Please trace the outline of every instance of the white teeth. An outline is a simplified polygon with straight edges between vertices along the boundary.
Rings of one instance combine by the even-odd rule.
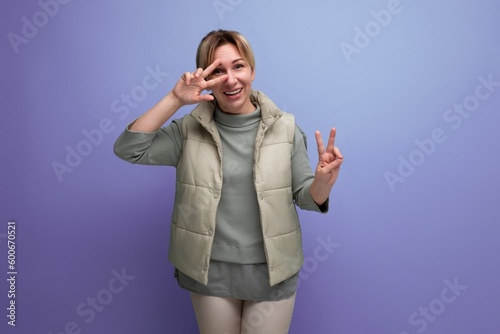
[[[224,92],[224,94],[229,95],[235,95],[239,93],[239,91],[240,93],[242,89],[238,89],[238,90],[228,92]]]

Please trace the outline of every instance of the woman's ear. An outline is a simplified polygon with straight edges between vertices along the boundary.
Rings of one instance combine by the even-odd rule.
[[[255,77],[255,69],[252,69],[251,80],[254,81]]]

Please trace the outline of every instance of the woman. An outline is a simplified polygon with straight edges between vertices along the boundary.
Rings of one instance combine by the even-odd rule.
[[[321,212],[327,212],[330,191],[337,178],[343,158],[338,148],[334,146],[335,129],[331,130],[326,150],[320,134],[316,132],[319,162],[313,175],[307,155],[304,135],[295,124],[293,116],[278,109],[274,103],[261,92],[251,90],[255,75],[255,62],[252,50],[247,40],[239,32],[220,30],[210,32],[200,43],[196,55],[197,71],[184,73],[173,88],[162,100],[132,123],[121,135],[115,144],[116,156],[133,163],[176,166],[176,189],[170,236],[169,259],[174,266],[179,285],[190,292],[201,334],[246,333],[288,333],[293,310],[299,270],[303,263],[301,233],[295,205],[303,209]],[[162,127],[183,105],[198,104],[191,113]],[[211,94],[202,93],[211,89]]]

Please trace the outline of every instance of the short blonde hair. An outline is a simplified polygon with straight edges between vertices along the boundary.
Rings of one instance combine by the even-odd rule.
[[[236,31],[225,30],[219,29],[221,30],[214,30],[207,34],[201,41],[198,47],[196,57],[196,67],[204,69],[213,63],[215,51],[218,47],[228,44],[235,45],[241,55],[253,70],[255,69],[255,60],[253,51],[248,41],[243,35]]]

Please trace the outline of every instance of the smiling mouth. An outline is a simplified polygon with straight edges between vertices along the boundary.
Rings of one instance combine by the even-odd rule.
[[[233,96],[239,94],[242,90],[242,87],[241,89],[225,92],[223,93],[228,96]]]

